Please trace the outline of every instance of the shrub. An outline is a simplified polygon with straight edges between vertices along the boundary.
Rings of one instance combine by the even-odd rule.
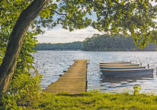
[[[12,79],[8,89],[8,94],[4,95],[3,95],[2,99],[3,105],[3,109],[19,109],[18,105],[19,106],[29,106],[33,103],[31,102],[38,100],[40,98],[40,94],[41,90],[40,81],[42,77],[42,75],[38,73],[37,74],[33,76],[34,75],[30,75],[22,73],[23,74],[18,74],[13,78],[15,79]]]

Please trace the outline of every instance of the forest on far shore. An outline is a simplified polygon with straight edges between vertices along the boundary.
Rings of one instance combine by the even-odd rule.
[[[81,49],[83,46],[83,42],[77,41],[79,42],[65,43],[59,43],[55,44],[47,43],[42,43],[36,44],[35,49],[36,50],[81,50]]]
[[[36,43],[35,50],[77,50],[94,51],[155,51],[157,50],[157,46],[154,44],[148,44],[144,49],[140,49],[136,47],[133,40],[131,36],[117,35],[113,35],[115,36],[110,37],[110,35],[105,35],[107,34],[101,35],[95,34],[90,38],[86,38],[83,42],[77,41],[78,42],[62,43],[58,43],[54,44],[48,43],[41,43],[37,44]]]

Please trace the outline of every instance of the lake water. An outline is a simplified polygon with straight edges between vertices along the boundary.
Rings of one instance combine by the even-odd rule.
[[[129,91],[129,92],[133,91],[133,87],[138,85],[140,83],[142,90],[139,92],[144,93],[157,93],[157,81],[156,77],[157,57],[157,52],[131,52],[127,51],[123,52],[106,52],[86,51],[38,51],[37,53],[33,54],[35,58],[36,64],[38,64],[39,71],[43,74],[43,78],[41,83],[42,87],[42,89],[44,89],[50,84],[58,79],[60,74],[64,74],[63,70],[64,71],[66,71],[69,67],[69,66],[73,64],[75,59],[88,59],[90,60],[88,65],[87,74],[88,86],[88,90],[97,89],[98,89],[102,92],[120,92]],[[101,71],[100,73],[99,63],[102,62],[112,62],[115,61],[130,61],[133,63],[138,63],[138,64],[142,63],[142,66],[146,66],[146,68],[149,63],[149,67],[154,69],[154,73],[153,77],[145,77],[133,79],[131,78],[128,79],[124,78],[117,79],[109,78],[111,79],[105,78],[103,77]]]

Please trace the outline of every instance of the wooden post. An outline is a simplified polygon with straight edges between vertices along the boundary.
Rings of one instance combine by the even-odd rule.
[[[63,76],[61,75],[63,74],[59,74],[59,77]]]
[[[87,76],[87,66],[88,64],[86,62],[86,85],[85,92],[87,92],[88,85]]]
[[[149,64],[147,64],[148,70],[149,68]]]
[[[85,92],[87,92],[88,86],[88,81],[86,79],[86,87]]]
[[[142,66],[142,63],[140,63],[140,66]]]

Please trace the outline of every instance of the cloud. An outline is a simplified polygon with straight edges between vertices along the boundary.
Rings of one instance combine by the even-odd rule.
[[[88,37],[92,37],[93,34],[102,34],[102,33],[91,27],[85,28],[87,29],[76,30],[72,32],[70,32],[67,30],[63,29],[59,26],[60,27],[56,27],[55,29],[44,31],[46,32],[42,35],[40,35],[36,36],[38,40],[39,43],[64,43],[78,41],[82,41],[86,39]]]
[[[42,35],[40,35],[36,36],[38,40],[39,43],[64,43],[68,42],[81,41],[85,40],[88,37],[92,37],[94,33],[95,34],[101,34],[103,33],[99,32],[95,29],[94,29],[91,27],[85,28],[87,29],[76,30],[72,32],[67,31],[69,30],[62,29],[62,25],[59,25],[55,27],[51,30],[43,29],[41,29],[45,31],[46,32]],[[92,15],[87,14],[87,16],[85,16],[93,20],[94,22],[97,18],[96,13],[94,12],[92,12]],[[53,16],[53,20],[55,20],[60,17],[62,16],[60,16],[56,14],[56,15]],[[53,1],[56,2],[56,1],[57,0]]]

